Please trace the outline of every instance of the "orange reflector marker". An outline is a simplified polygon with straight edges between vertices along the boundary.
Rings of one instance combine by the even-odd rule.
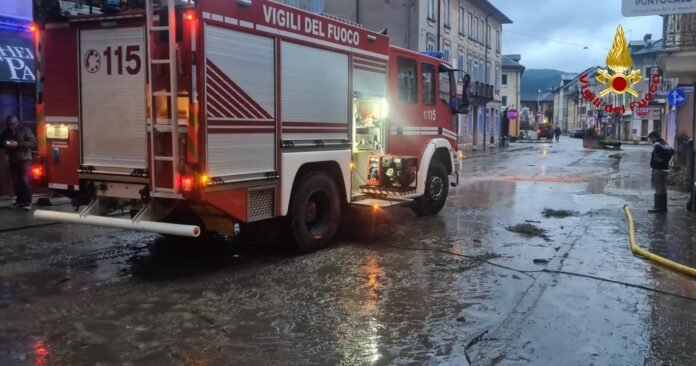
[[[36,180],[37,180],[43,177],[44,173],[44,169],[43,165],[39,164],[33,164],[31,170],[32,178]]]
[[[205,186],[207,185],[209,181],[209,177],[206,175],[204,175],[200,177],[200,181],[201,185]]]
[[[195,18],[193,12],[187,12],[185,16],[186,20],[191,21],[193,21]]]
[[[181,187],[182,191],[188,192],[192,192],[194,184],[194,180],[193,176],[187,176],[182,176],[181,179]]]
[[[38,25],[35,23],[31,23],[29,27],[30,31],[33,32],[37,32],[39,29]]]
[[[373,208],[375,211],[379,210],[380,206],[379,208],[379,205],[375,204],[374,206],[373,204]]]

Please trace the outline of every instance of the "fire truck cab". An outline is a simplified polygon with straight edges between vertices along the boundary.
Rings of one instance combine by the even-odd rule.
[[[467,112],[467,88],[457,97],[455,69],[439,58],[391,46],[388,37],[338,18],[306,12],[277,2],[262,0],[201,0],[197,1],[147,0],[145,9],[102,8],[98,14],[49,13],[37,32],[39,136],[49,187],[73,198],[77,213],[36,210],[37,218],[196,237],[205,232],[233,235],[234,225],[279,219],[288,224],[293,242],[304,253],[324,247],[334,237],[344,205],[368,205],[376,208],[397,204],[407,204],[420,215],[435,215],[445,204],[450,184],[459,181],[454,165],[457,114]],[[132,210],[132,218],[105,217],[107,213],[126,208]]]

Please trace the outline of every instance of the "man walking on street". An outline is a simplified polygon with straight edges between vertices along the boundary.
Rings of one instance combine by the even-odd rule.
[[[31,199],[32,201],[31,189],[30,172],[32,160],[32,150],[36,145],[36,139],[31,130],[21,124],[16,116],[10,115],[5,120],[6,126],[0,137],[0,146],[5,149],[9,159],[10,168],[10,172],[16,197],[15,205],[27,211],[31,210]]]
[[[673,148],[666,143],[660,136],[658,132],[654,131],[648,135],[648,140],[652,143],[654,147],[651,158],[650,165],[652,172],[651,180],[652,186],[655,190],[654,199],[654,208],[650,209],[649,212],[667,212],[667,196],[666,183],[669,166],[669,162],[674,152]]]
[[[555,127],[554,132],[556,142],[559,142],[560,137],[561,133],[561,130],[559,126]]]

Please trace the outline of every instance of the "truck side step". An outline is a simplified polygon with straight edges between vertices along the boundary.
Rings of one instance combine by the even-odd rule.
[[[403,198],[396,199],[388,198],[390,199],[378,198],[364,198],[354,201],[352,201],[351,204],[374,207],[387,207],[404,205],[412,202],[412,200]]]
[[[375,194],[385,196],[393,196],[395,197],[411,195],[416,193],[416,189],[414,188],[406,190],[394,189],[375,187],[365,185],[360,187],[360,193]]]

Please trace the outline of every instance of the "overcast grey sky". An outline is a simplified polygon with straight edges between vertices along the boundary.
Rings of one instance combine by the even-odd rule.
[[[662,18],[658,16],[634,17],[627,18],[621,15],[621,0],[490,0],[490,2],[509,17],[514,23],[503,26],[503,54],[522,54],[521,63],[527,68],[542,68],[557,69],[569,72],[578,72],[593,65],[604,66],[606,57],[612,45],[617,26],[621,24],[628,40],[642,40],[645,33],[651,33],[653,41],[662,38]]]

